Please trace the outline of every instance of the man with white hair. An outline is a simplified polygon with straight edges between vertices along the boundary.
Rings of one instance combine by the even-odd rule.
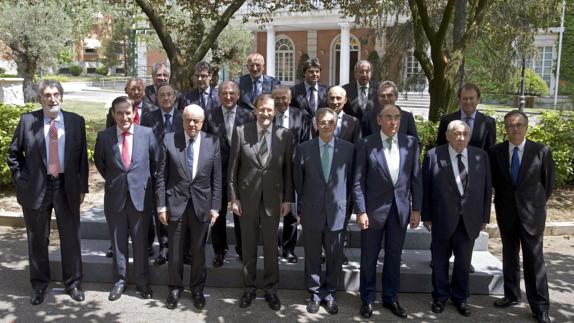
[[[246,109],[253,110],[255,100],[259,94],[266,93],[271,93],[271,92],[275,86],[280,84],[280,81],[263,73],[265,69],[265,61],[263,56],[258,53],[253,53],[248,56],[246,66],[249,72],[249,73],[240,77],[235,81],[239,86],[241,94],[240,99],[238,104]]]

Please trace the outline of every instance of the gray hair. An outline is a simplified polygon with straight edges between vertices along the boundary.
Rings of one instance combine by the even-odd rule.
[[[240,90],[238,84],[233,81],[228,80],[223,82],[218,86],[218,90],[220,93],[222,92],[224,87],[228,85],[231,85],[233,88],[235,92],[240,93]]]
[[[170,75],[171,73],[171,72],[169,68],[166,63],[160,62],[161,63],[157,63],[152,66],[152,75],[156,75],[157,71],[162,67],[165,67],[168,71]]]
[[[273,93],[281,91],[286,91],[290,97],[292,94],[289,86],[283,84],[279,84],[274,87],[272,91],[272,96],[273,94]]]
[[[324,116],[324,115],[329,114],[334,118],[337,119],[338,117],[337,113],[333,110],[329,108],[321,108],[316,111],[316,120],[318,120]]]
[[[387,88],[391,88],[393,89],[393,93],[398,100],[398,98],[399,96],[397,88],[395,83],[389,80],[388,80],[381,82],[378,87],[378,93]]]
[[[448,124],[446,132],[448,134],[453,133],[456,129],[460,127],[464,127],[466,131],[469,131],[470,133],[470,129],[467,123],[461,120],[453,120]]]
[[[361,60],[357,61],[357,62],[354,67],[354,71],[356,72],[360,65],[365,64],[369,65],[369,69],[372,70],[372,64],[367,60]]]
[[[38,86],[37,93],[38,96],[42,96],[45,89],[48,88],[56,88],[62,97],[64,93],[63,88],[60,82],[56,80],[46,79],[40,82]]]
[[[202,120],[205,120],[205,114],[203,108],[202,109],[199,105],[193,104],[189,104],[191,105],[188,105],[184,108],[182,113],[185,114],[187,113],[195,115],[200,115]]]

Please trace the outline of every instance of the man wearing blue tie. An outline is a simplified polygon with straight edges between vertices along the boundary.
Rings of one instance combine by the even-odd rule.
[[[238,78],[234,81],[239,85],[240,93],[240,98],[238,104],[243,107],[250,110],[254,110],[254,103],[256,98],[263,93],[271,93],[274,87],[281,82],[270,76],[263,74],[265,70],[265,61],[263,56],[258,53],[253,53],[248,56],[246,66],[249,72],[249,73]]]

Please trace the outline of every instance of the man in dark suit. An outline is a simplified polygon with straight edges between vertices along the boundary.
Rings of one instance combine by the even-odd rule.
[[[355,82],[348,83],[343,86],[347,95],[347,102],[345,103],[344,110],[347,114],[357,118],[362,121],[364,115],[375,107],[375,102],[377,95],[377,91],[378,85],[376,81],[372,79],[372,64],[367,60],[358,60],[354,68],[354,72]]]
[[[338,314],[338,308],[335,295],[342,269],[343,259],[343,245],[346,221],[347,203],[352,187],[352,180],[353,144],[334,137],[337,115],[332,109],[322,108],[317,111],[316,117],[319,133],[318,137],[299,145],[295,156],[293,170],[295,187],[299,197],[300,211],[300,219],[302,224],[305,255],[305,277],[306,287],[311,296],[307,306],[307,311],[312,314],[317,313],[321,302],[325,302],[327,313]],[[321,257],[322,247],[325,251],[326,265],[325,278],[321,282]]]
[[[458,111],[442,116],[439,125],[437,137],[437,146],[447,143],[446,132],[447,125],[454,120],[461,120],[466,122],[470,128],[470,140],[469,145],[486,151],[496,143],[496,127],[495,120],[491,117],[485,115],[477,110],[477,107],[480,102],[480,98],[481,92],[479,87],[472,83],[466,83],[459,88],[457,95],[461,106]]]
[[[420,222],[420,211],[422,204],[422,186],[419,159],[418,139],[400,132],[401,111],[395,106],[388,104],[381,109],[378,116],[380,132],[361,139],[357,145],[355,160],[354,193],[355,210],[357,215],[357,222],[361,229],[361,252],[360,289],[362,304],[360,312],[363,318],[367,319],[371,317],[376,296],[376,269],[381,243],[384,236],[384,261],[382,277],[382,299],[383,307],[387,308],[395,315],[401,318],[407,318],[406,310],[399,305],[398,294],[400,283],[400,270],[401,256],[408,223],[413,228],[417,227]]]
[[[80,206],[88,189],[88,162],[84,119],[76,114],[61,110],[63,89],[59,81],[43,80],[38,87],[38,100],[42,106],[41,110],[22,114],[8,151],[7,161],[16,189],[17,202],[21,205],[26,226],[28,242],[30,281],[33,289],[30,301],[32,305],[41,304],[50,281],[50,270],[48,250],[51,214],[55,210],[60,241],[62,262],[62,276],[66,292],[74,301],[84,301],[84,293],[81,288],[82,272],[81,250],[79,229],[80,223]]]
[[[314,117],[317,109],[327,106],[327,93],[328,87],[325,85],[318,84],[320,78],[321,70],[320,62],[318,58],[311,58],[304,63],[304,81],[291,88],[292,96],[291,106],[306,112],[310,117]]]
[[[379,126],[377,123],[377,116],[380,109],[384,106],[388,104],[396,105],[396,102],[399,94],[395,84],[391,81],[386,81],[382,82],[378,85],[377,94],[377,104],[374,105],[374,109],[368,110],[362,120],[362,133],[363,137],[379,132]],[[401,119],[399,132],[418,138],[418,135],[414,118],[412,113],[401,109]]]
[[[233,213],[239,214],[242,234],[244,283],[245,289],[239,303],[240,308],[249,307],[256,295],[256,283],[257,241],[261,234],[263,242],[264,270],[263,287],[269,307],[274,310],[279,310],[281,306],[276,290],[279,276],[278,261],[277,234],[280,217],[288,213],[294,200],[294,192],[292,182],[292,135],[289,130],[273,125],[274,109],[274,102],[270,94],[262,94],[256,99],[255,106],[256,121],[237,127],[234,131],[230,154],[229,175],[229,198],[232,202]]]
[[[247,109],[252,110],[254,109],[254,102],[258,95],[264,93],[271,93],[274,87],[280,84],[281,82],[270,76],[263,74],[265,67],[264,57],[258,53],[251,53],[247,59],[247,66],[249,73],[242,76],[234,81],[239,85],[240,91],[240,96],[239,105]]]
[[[144,92],[144,83],[142,79],[137,78],[127,79],[126,85],[124,90],[130,100],[132,100],[134,111],[134,123],[139,125],[143,117],[147,113],[158,109],[158,107],[147,102],[143,100]],[[113,117],[111,106],[106,117],[106,128],[108,128],[115,125],[115,121]]]
[[[504,123],[509,140],[493,146],[490,151],[493,185],[495,196],[494,202],[503,248],[504,297],[494,303],[495,307],[504,308],[519,304],[521,296],[520,285],[519,251],[522,247],[524,277],[527,297],[531,310],[537,317],[538,322],[550,322],[548,315],[549,305],[548,285],[543,252],[543,236],[546,218],[546,202],[552,193],[555,176],[555,166],[550,149],[546,146],[526,139],[528,127],[528,118],[524,113],[514,110],[505,115]]]
[[[273,89],[272,94],[274,101],[276,113],[274,121],[276,125],[288,129],[292,132],[293,139],[292,146],[292,151],[295,152],[297,145],[309,139],[310,133],[310,118],[306,113],[298,109],[289,106],[291,99],[291,92],[288,86],[284,85],[278,85]],[[283,218],[283,227],[282,236],[279,242],[282,249],[282,257],[287,259],[288,263],[298,263],[298,258],[294,251],[297,243],[297,219],[296,217],[297,211],[295,207]]]
[[[182,120],[181,113],[178,109],[174,108],[175,96],[175,91],[168,83],[162,83],[158,88],[158,102],[160,108],[144,115],[140,125],[151,128],[159,144],[163,142],[163,139],[166,133],[170,133],[178,130],[182,130]],[[168,237],[167,226],[162,224],[159,220],[155,205],[153,198],[151,200],[152,206],[148,208],[153,214],[152,228],[155,228],[155,236],[157,236],[160,249],[159,254],[155,260],[155,265],[161,265],[165,264],[168,258]],[[155,240],[152,237],[151,244]],[[153,233],[149,236],[154,237]],[[148,238],[148,243],[151,241]]]
[[[336,128],[334,133],[336,137],[352,143],[354,144],[358,142],[361,136],[361,127],[359,119],[345,113],[343,109],[347,99],[345,90],[339,86],[334,86],[329,89],[328,94],[328,107],[337,113]]]
[[[220,106],[219,96],[217,88],[213,87],[210,85],[212,78],[212,66],[208,63],[203,61],[196,64],[194,68],[194,72],[195,88],[185,94],[182,100],[184,106],[179,108],[184,108],[188,105],[195,104],[201,106],[206,111],[216,107]]]
[[[152,76],[153,84],[149,85],[145,87],[145,95],[143,98],[144,101],[150,104],[155,106],[159,106],[157,99],[157,90],[160,84],[170,82],[170,68],[164,63],[157,63],[152,66]],[[176,90],[176,99],[175,104],[176,104],[175,108],[183,109],[185,103],[182,94]]]
[[[99,172],[105,180],[104,211],[112,240],[113,254],[113,271],[115,283],[107,299],[114,301],[121,297],[127,281],[127,274],[129,254],[128,240],[131,236],[132,242],[136,288],[142,298],[148,299],[152,297],[152,291],[149,285],[149,274],[148,261],[146,253],[148,230],[152,212],[149,208],[154,204],[149,200],[154,198],[153,190],[156,185],[156,171],[161,153],[159,146],[151,128],[143,127],[133,123],[133,108],[130,100],[126,97],[118,97],[111,103],[116,126],[108,128],[98,133],[94,153],[94,161]]]
[[[471,259],[474,243],[480,232],[489,221],[491,198],[491,176],[488,155],[482,150],[468,145],[470,130],[466,122],[455,120],[448,124],[446,134],[448,143],[431,149],[425,157],[423,165],[423,198],[422,219],[426,228],[432,232],[432,244],[431,249],[433,265],[432,277],[433,289],[432,295],[433,299],[432,310],[435,314],[443,312],[446,301],[450,298],[459,313],[468,317],[471,313],[467,303],[469,292],[468,285]],[[454,253],[454,263],[451,280],[449,284],[449,259]]]
[[[219,91],[221,106],[217,107],[206,112],[206,119],[203,125],[203,131],[214,135],[219,138],[222,172],[222,198],[221,209],[218,211],[221,216],[217,218],[211,229],[212,246],[214,250],[215,256],[213,260],[213,265],[216,269],[224,264],[225,256],[228,250],[226,223],[228,200],[227,192],[228,180],[228,167],[230,155],[230,148],[233,131],[236,127],[255,120],[254,114],[249,110],[242,107],[237,104],[240,92],[237,84],[231,81],[225,81],[219,85]],[[236,241],[235,249],[240,259],[242,259],[241,234],[239,218],[236,214],[233,214],[234,226]]]
[[[169,226],[170,253],[168,266],[169,282],[169,291],[166,303],[167,308],[174,309],[177,305],[184,284],[183,275],[183,259],[185,251],[185,236],[189,230],[191,241],[190,245],[191,255],[190,286],[194,306],[198,309],[204,308],[205,304],[204,289],[206,277],[205,252],[206,239],[209,227],[218,218],[221,205],[221,170],[220,147],[217,137],[200,131],[204,120],[204,111],[199,105],[188,105],[183,112],[183,123],[184,131],[178,130],[174,133],[166,134],[163,144],[163,153],[158,172],[158,186],[157,193],[159,221]]]

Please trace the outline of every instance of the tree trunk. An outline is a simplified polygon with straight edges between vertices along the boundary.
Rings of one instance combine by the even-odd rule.
[[[27,55],[23,53],[14,51],[15,55],[14,59],[15,59],[17,66],[17,72],[18,76],[24,79],[23,84],[23,88],[24,100],[26,103],[31,102],[35,102],[37,97],[36,88],[36,84],[34,84],[34,76],[37,69],[37,63],[36,59]]]

